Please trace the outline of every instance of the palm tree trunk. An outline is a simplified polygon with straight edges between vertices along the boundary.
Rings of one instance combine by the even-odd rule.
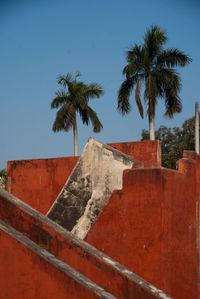
[[[75,112],[74,123],[73,128],[74,142],[74,156],[78,156],[78,140],[77,125],[76,118],[76,114]]]
[[[155,140],[155,136],[154,121],[154,117],[151,113],[149,116],[149,126],[150,140]]]

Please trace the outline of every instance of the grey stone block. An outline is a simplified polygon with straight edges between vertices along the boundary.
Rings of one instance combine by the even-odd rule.
[[[142,163],[120,152],[115,149],[90,137],[73,171],[67,181],[58,197],[48,213],[47,216],[54,221],[73,233],[80,238],[84,239],[97,217],[108,201],[113,190],[122,188],[122,177],[124,169],[131,169],[135,163],[142,167]]]

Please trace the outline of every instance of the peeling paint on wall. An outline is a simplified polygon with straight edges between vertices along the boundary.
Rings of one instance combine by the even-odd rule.
[[[48,217],[62,226],[69,230],[81,239],[84,239],[99,214],[108,201],[113,190],[122,188],[122,175],[124,170],[132,168],[134,164],[142,167],[142,163],[118,151],[113,148],[94,139],[90,138],[87,143],[72,173],[48,214]]]

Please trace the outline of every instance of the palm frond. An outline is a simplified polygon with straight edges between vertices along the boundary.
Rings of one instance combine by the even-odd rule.
[[[78,110],[78,111],[83,123],[84,124],[88,125],[89,123],[88,108],[89,106],[88,105],[86,106],[82,109],[83,108],[79,109]]]
[[[144,44],[151,46],[152,45],[163,45],[167,42],[167,38],[165,30],[161,29],[158,25],[153,25],[149,28],[147,28],[146,33],[144,37]]]
[[[160,85],[162,85],[163,91],[168,88],[172,88],[176,89],[177,94],[178,93],[181,91],[181,87],[182,87],[180,75],[173,69],[169,68],[161,68],[157,69],[156,69],[152,72],[153,74],[156,78]]]
[[[176,113],[180,113],[182,110],[182,104],[180,99],[177,94],[176,94],[171,90],[166,90],[165,101],[166,112],[165,112],[164,116],[171,118],[173,118],[174,114]]]
[[[56,92],[56,96],[53,100],[51,104],[51,107],[52,109],[57,108],[67,102],[69,98],[67,94],[64,90],[61,90]]]
[[[138,74],[127,79],[122,83],[118,93],[118,104],[117,109],[122,115],[126,114],[130,112],[131,106],[129,100],[130,94],[132,91],[137,82],[142,76],[141,74]]]
[[[63,85],[63,87],[70,86],[72,83],[73,82],[73,78],[71,74],[69,73],[68,73],[64,76],[60,75],[58,78],[57,82],[59,82],[57,83]]]
[[[93,131],[97,133],[98,132],[100,132],[103,127],[103,126],[100,121],[96,113],[92,108],[88,106],[87,108],[88,118],[89,118],[91,122],[93,127]]]
[[[147,56],[153,61],[156,56],[161,52],[163,46],[166,42],[167,41],[167,37],[165,31],[160,28],[159,26],[155,25],[146,30],[146,33],[144,39],[144,48]]]
[[[177,49],[175,49],[171,48],[171,49],[164,50],[158,55],[157,60],[156,66],[159,67],[167,67],[169,68],[179,66],[183,67],[192,62],[192,59],[187,55]]]
[[[56,118],[53,124],[52,130],[55,132],[63,130],[68,131],[71,127],[72,126],[74,121],[73,106],[71,103],[66,103],[58,110],[56,114]]]
[[[141,91],[141,87],[142,79],[138,80],[138,81],[136,85],[135,94],[136,103],[138,107],[139,111],[140,114],[143,119],[143,108],[140,95]]]
[[[158,94],[159,96],[159,91],[157,87],[156,80],[156,79],[152,74],[146,78],[145,85],[144,97],[145,103],[146,103],[148,108],[147,109],[147,115],[150,116],[150,115],[154,117],[155,115],[155,110],[157,102]]]
[[[93,84],[88,85],[85,91],[85,95],[87,99],[91,98],[92,99],[96,98],[100,98],[100,96],[104,94],[104,93],[103,89],[101,85],[96,83],[91,83]]]
[[[127,51],[127,54],[126,59],[128,63],[127,66],[125,66],[123,70],[123,74],[127,76],[125,77],[128,78],[131,76],[136,74],[144,69],[144,62],[143,64],[144,56],[144,52],[142,47],[135,44],[133,48],[131,50]]]
[[[159,69],[154,71],[154,74],[156,77],[162,90],[162,97],[164,97],[165,101],[165,103],[166,111],[164,115],[170,118],[172,118],[175,113],[180,113],[182,109],[182,105],[180,99],[178,95],[181,89],[181,81],[180,77],[177,72],[173,69],[167,68],[162,68],[164,69]]]
[[[66,115],[65,113],[64,124],[64,131],[68,131],[70,130],[73,125],[74,127],[74,125],[76,121],[76,111],[74,106],[72,105],[74,104],[71,104],[68,109]]]
[[[133,49],[128,50],[126,53],[126,58],[127,62],[132,63],[133,60],[142,62],[144,52],[143,54],[143,52],[144,50],[141,45],[139,45],[135,44],[132,48]]]

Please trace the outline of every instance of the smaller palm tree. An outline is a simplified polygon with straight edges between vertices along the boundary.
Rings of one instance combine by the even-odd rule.
[[[181,80],[179,75],[175,69],[178,66],[183,67],[191,62],[191,58],[187,55],[175,48],[165,49],[163,47],[167,41],[166,33],[158,26],[153,26],[149,29],[147,29],[144,39],[143,45],[139,45],[135,44],[127,53],[126,59],[128,63],[123,69],[123,73],[126,77],[119,90],[118,95],[118,111],[123,114],[129,113],[131,106],[129,100],[130,94],[135,86],[135,99],[141,116],[143,119],[143,107],[140,96],[141,88],[144,87],[144,102],[147,106],[147,113],[149,120],[150,139],[154,140],[155,138],[154,121],[157,102],[159,98],[164,98],[166,110],[165,116],[172,118],[175,113],[181,112],[182,106],[179,96],[179,94],[181,87]]]
[[[80,72],[77,72],[74,79],[70,73],[65,76],[59,76],[58,80],[58,84],[62,85],[65,88],[56,92],[56,96],[53,100],[51,104],[51,108],[59,108],[56,115],[56,118],[53,124],[52,129],[54,132],[63,131],[61,130],[68,131],[73,127],[74,143],[74,155],[77,156],[78,154],[78,142],[77,123],[77,119],[76,114],[78,112],[84,124],[88,125],[91,121],[93,128],[93,132],[99,132],[103,127],[96,113],[88,104],[89,100],[95,98],[99,98],[103,94],[103,90],[101,86],[97,83],[93,83],[88,85],[82,82],[77,82],[76,78],[80,76]]]

